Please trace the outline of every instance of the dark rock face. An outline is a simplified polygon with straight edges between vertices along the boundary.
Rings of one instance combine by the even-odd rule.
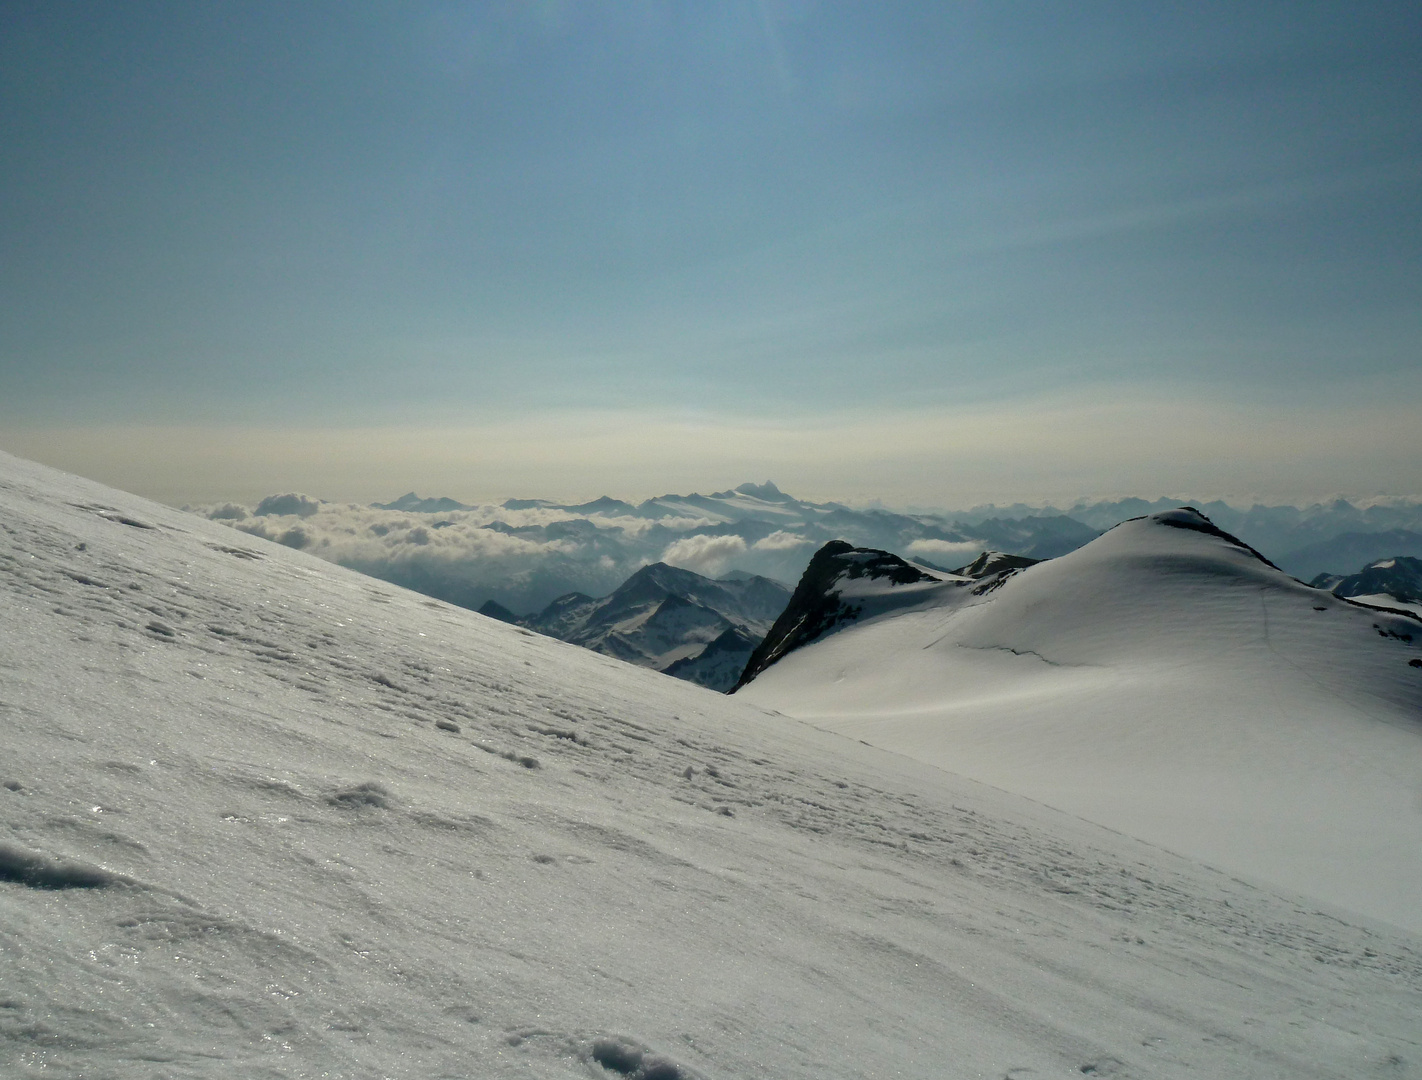
[[[982,579],[1009,570],[1024,569],[1043,560],[1020,555],[1009,554],[999,551],[984,551],[971,563],[954,571],[956,575],[977,579]]]
[[[514,624],[520,623],[519,617],[506,607],[493,600],[489,600],[478,609],[479,614],[507,623]]]
[[[1422,557],[1422,532],[1414,529],[1392,529],[1384,531],[1343,533],[1289,552],[1279,560],[1284,571],[1309,580],[1322,573],[1333,573],[1350,567],[1369,566],[1391,557],[1404,556],[1412,558]]]
[[[550,636],[566,640],[581,627],[598,602],[585,594],[574,592],[557,598],[536,615],[526,617],[519,620],[520,624]]]
[[[1320,574],[1309,583],[1314,587],[1326,589],[1343,598],[1384,594],[1404,602],[1422,602],[1422,559],[1404,556],[1396,556],[1375,561],[1355,574],[1344,576],[1329,574]]]
[[[821,637],[838,625],[853,619],[860,611],[859,605],[842,600],[837,586],[843,581],[872,578],[899,585],[939,580],[887,551],[854,547],[841,539],[824,544],[811,560],[787,605],[764,639],[751,655],[733,689],[738,689],[786,654]]]

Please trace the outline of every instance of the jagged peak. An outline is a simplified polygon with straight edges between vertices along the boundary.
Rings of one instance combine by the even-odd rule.
[[[942,580],[889,552],[878,549],[856,547],[843,540],[832,540],[823,545],[812,558],[784,610],[750,658],[733,692],[789,652],[819,638],[857,613],[858,608],[841,601],[841,594],[848,581],[888,581],[890,587]]]
[[[465,504],[448,497],[421,497],[414,490],[389,503],[371,503],[372,508],[403,512],[440,513],[471,508]]]
[[[736,493],[747,495],[766,501],[783,502],[792,501],[791,497],[782,492],[772,481],[767,480],[762,484],[758,485],[752,482],[743,483],[734,489]]]

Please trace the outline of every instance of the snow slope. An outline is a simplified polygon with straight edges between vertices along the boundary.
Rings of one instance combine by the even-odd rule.
[[[855,623],[784,657],[737,693],[745,699],[1020,794],[1236,872],[1309,894],[1372,917],[1422,931],[1422,621],[1357,605],[1298,583],[1208,525],[1197,513],[1182,509],[1124,523],[1074,553],[1017,572],[991,590],[946,575],[911,604]]]
[[[457,609],[110,489],[0,455],[0,1074],[7,1077],[634,1077],[1307,1077],[1421,1077],[1422,939],[1357,924],[1040,806],[674,680]]]

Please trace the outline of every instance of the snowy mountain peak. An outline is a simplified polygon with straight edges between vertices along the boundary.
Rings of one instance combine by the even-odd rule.
[[[1254,548],[1235,536],[1219,528],[1203,513],[1190,505],[1127,520],[1121,525],[1128,525],[1134,522],[1145,521],[1170,527],[1194,531],[1218,538],[1248,553],[1271,568],[1278,569],[1276,565]]]
[[[1405,925],[1420,926],[1415,897],[1422,888],[1422,863],[1381,853],[1420,850],[1422,819],[1415,812],[1418,775],[1422,775],[1422,619],[1333,597],[1297,582],[1193,508],[1177,508],[1123,522],[1074,552],[981,582],[965,577],[903,587],[910,594],[896,607],[871,596],[859,611],[850,591],[815,605],[796,594],[798,625],[777,625],[746,671],[739,696],[828,728],[1022,794],[1227,868],[1263,877]]]
[[[738,493],[751,496],[769,502],[792,502],[797,501],[784,493],[772,482],[768,480],[759,485],[751,482],[744,483],[733,489]]]
[[[389,503],[376,503],[370,504],[378,509],[398,511],[409,513],[444,513],[470,509],[470,507],[451,498],[445,497],[422,498],[416,492],[412,491]]]
[[[749,660],[736,685],[737,690],[784,655],[825,635],[841,624],[860,617],[868,604],[880,609],[903,594],[903,587],[941,583],[945,578],[881,549],[858,548],[839,539],[823,545],[810,561],[786,607]]]

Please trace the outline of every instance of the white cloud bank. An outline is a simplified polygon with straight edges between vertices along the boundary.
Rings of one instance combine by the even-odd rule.
[[[676,540],[667,547],[660,558],[662,562],[689,570],[707,577],[716,577],[726,572],[734,559],[746,553],[748,546],[742,537],[734,535],[711,536],[699,535]]]
[[[906,551],[907,555],[922,557],[946,568],[952,569],[970,562],[985,549],[980,541],[954,542],[930,538],[916,539],[908,545]]]
[[[815,543],[805,537],[782,530],[778,530],[755,542],[753,546],[757,551],[775,552],[792,551],[803,546]]]
[[[635,569],[641,549],[626,541],[617,528],[602,528],[544,508],[510,512],[491,507],[437,514],[414,514],[349,504],[321,503],[308,513],[255,515],[237,520],[227,505],[211,509],[209,515],[229,522],[238,530],[310,552],[341,565],[469,607],[477,607],[492,598],[520,613],[540,608],[556,596],[575,590],[598,596],[614,588]],[[485,527],[496,520],[495,513],[506,519],[499,528]],[[263,503],[288,508],[288,502],[267,500]],[[290,509],[308,510],[305,504],[291,502]]]

